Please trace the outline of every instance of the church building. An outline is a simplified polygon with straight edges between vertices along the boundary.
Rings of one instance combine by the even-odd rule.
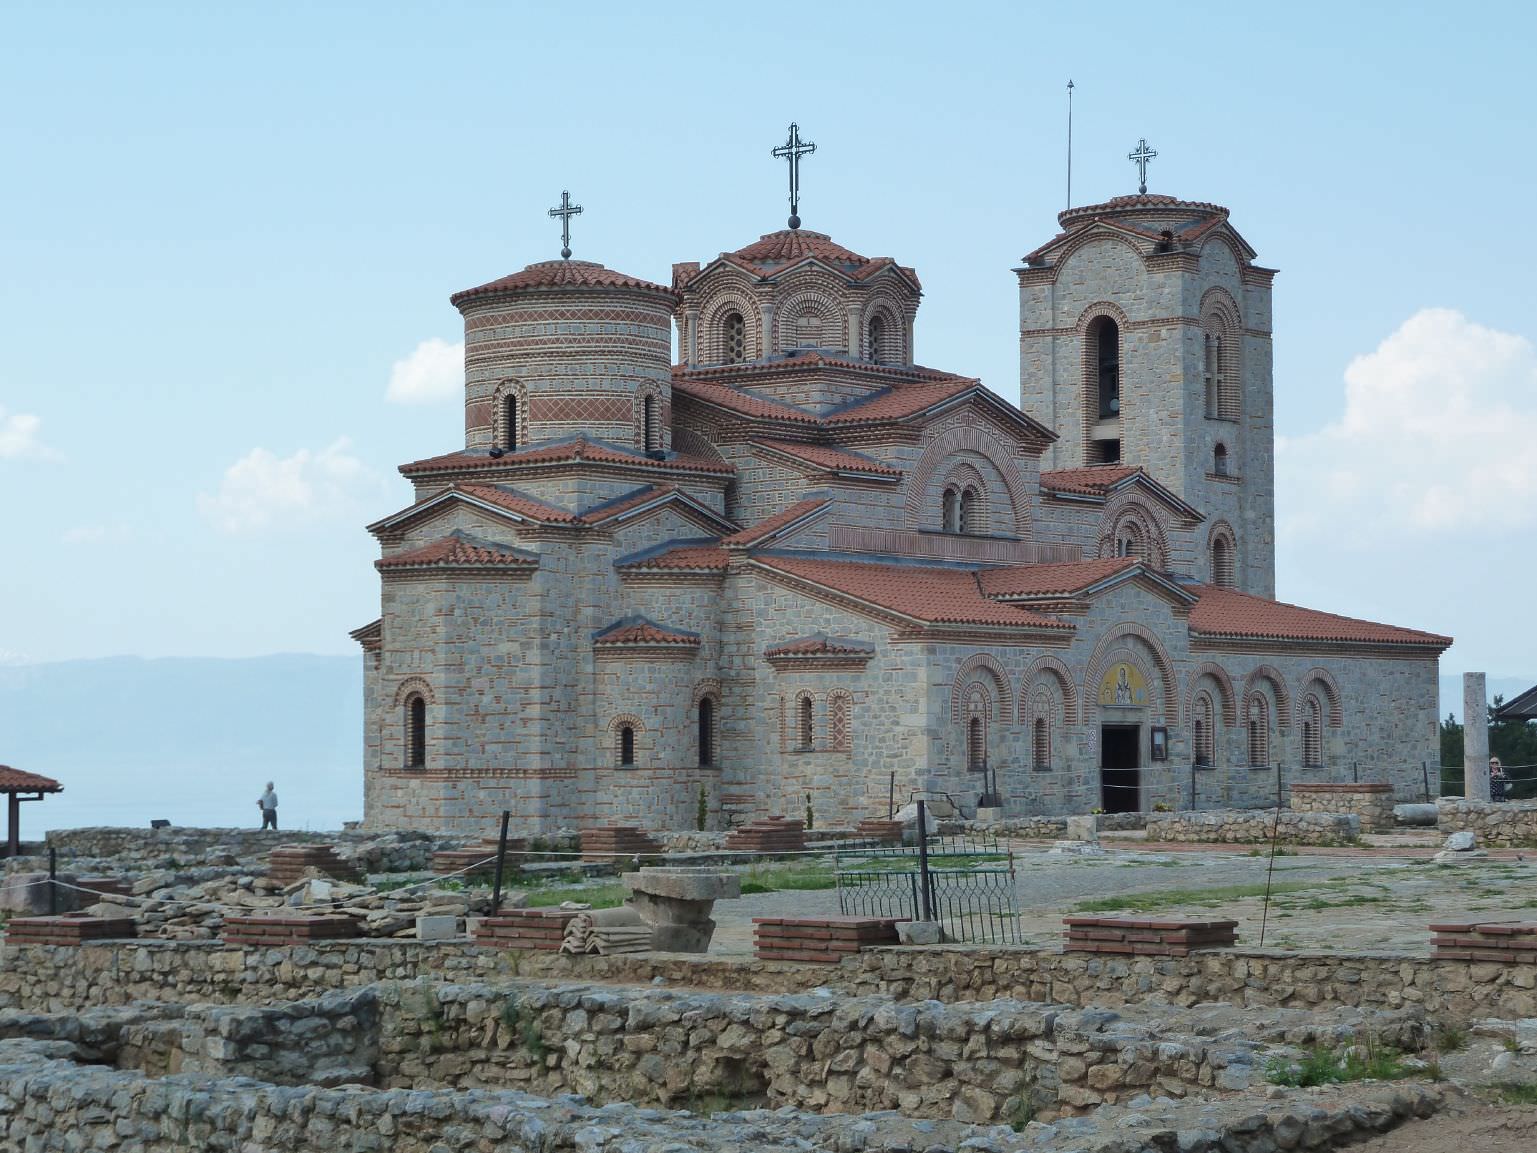
[[[1295,782],[1390,781],[1403,800],[1422,797],[1422,762],[1438,758],[1438,659],[1450,638],[1292,606],[1274,599],[1272,277],[1219,205],[1142,193],[1061,212],[1059,232],[1019,262],[1019,407],[968,377],[918,364],[920,276],[893,257],[866,257],[799,223],[706,261],[675,263],[668,285],[564,256],[453,295],[465,332],[464,446],[401,466],[415,500],[368,527],[380,544],[381,618],[353,633],[365,652],[365,825],[488,833],[503,808],[524,836],[609,822],[678,829],[811,811],[823,828],[886,815],[889,797],[945,794],[967,813],[988,793],[1011,815],[1261,806]]]

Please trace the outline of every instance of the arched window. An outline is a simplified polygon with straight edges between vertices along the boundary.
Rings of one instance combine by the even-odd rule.
[[[1095,342],[1095,361],[1098,390],[1099,419],[1118,418],[1120,411],[1120,376],[1119,333],[1117,323],[1109,317],[1100,317],[1096,323]]]
[[[798,748],[804,751],[813,749],[815,741],[814,700],[810,694],[803,694],[797,700],[797,726]]]
[[[633,725],[625,724],[619,728],[619,765],[624,766],[633,766],[635,762],[635,729]]]
[[[1204,340],[1204,372],[1205,416],[1210,419],[1218,418],[1221,413],[1221,398],[1224,386],[1222,370],[1222,335],[1214,333],[1206,332]]]
[[[960,505],[960,494],[956,488],[950,487],[944,491],[942,505],[942,531],[949,533],[955,533],[960,531],[961,518]]]
[[[701,697],[697,707],[698,745],[698,760],[701,767],[713,766],[715,762],[715,701],[710,697]]]
[[[1256,694],[1251,699],[1248,708],[1248,756],[1249,764],[1254,767],[1268,767],[1270,763],[1269,718],[1268,702],[1263,696]]]
[[[850,752],[852,747],[851,734],[851,698],[848,692],[838,689],[829,696],[829,747],[835,752]]]
[[[745,361],[746,342],[744,318],[740,312],[732,312],[725,317],[723,324],[723,340],[724,358],[727,363],[740,363]]]
[[[867,343],[868,359],[874,363],[881,363],[881,349],[884,325],[882,319],[878,316],[871,319],[868,328]]]
[[[964,534],[974,534],[980,532],[980,495],[975,487],[968,486],[959,493],[957,531]]]
[[[659,399],[655,394],[648,394],[642,399],[643,449],[649,453],[661,451],[662,443],[660,424]]]
[[[1194,759],[1198,766],[1209,767],[1214,764],[1214,705],[1210,696],[1203,693],[1197,698],[1194,725]]]
[[[1145,558],[1146,552],[1143,534],[1140,526],[1134,521],[1129,520],[1122,524],[1117,533],[1116,544],[1116,555],[1122,557]]]
[[[796,321],[796,348],[812,349],[821,347],[822,335],[822,326],[821,319],[817,314],[808,312],[800,315]]]
[[[425,767],[426,757],[426,700],[420,693],[413,693],[406,699],[404,722],[405,738],[406,768],[420,769]]]
[[[513,451],[520,447],[520,438],[521,431],[519,423],[518,398],[517,394],[509,394],[502,399],[502,407],[501,422],[503,438],[502,444],[508,451]]]
[[[1229,476],[1229,461],[1228,450],[1224,444],[1219,443],[1214,447],[1213,460],[1213,472],[1219,476]]]
[[[1050,722],[1045,716],[1037,716],[1033,722],[1032,737],[1032,764],[1035,769],[1049,769],[1051,762]]]
[[[1218,535],[1212,540],[1211,551],[1212,579],[1214,584],[1222,588],[1234,588],[1234,568],[1233,545],[1225,535]]]
[[[968,720],[967,743],[967,762],[969,770],[979,772],[984,770],[986,765],[986,726],[984,717],[973,715]]]
[[[1316,697],[1309,696],[1304,703],[1304,716],[1302,729],[1303,763],[1305,767],[1323,767],[1322,732],[1322,705]]]

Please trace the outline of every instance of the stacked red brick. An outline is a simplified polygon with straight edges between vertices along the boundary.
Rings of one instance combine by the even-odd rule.
[[[900,919],[847,916],[829,916],[821,918],[766,917],[754,918],[755,955],[760,959],[835,963],[865,948],[898,944],[896,925]]]
[[[268,858],[268,877],[285,886],[303,879],[311,869],[325,876],[344,881],[361,882],[363,876],[356,867],[338,857],[332,845],[321,844],[279,846],[271,851]]]
[[[631,826],[606,825],[580,829],[580,846],[584,860],[599,861],[613,860],[623,856],[656,856],[663,852],[663,846],[639,828]]]
[[[1456,960],[1499,962],[1505,964],[1537,965],[1537,922],[1455,922],[1431,924],[1433,957]]]
[[[772,854],[802,852],[806,847],[804,822],[800,820],[791,820],[780,817],[771,817],[749,823],[734,830],[728,837],[725,843],[727,849]]]
[[[880,844],[901,844],[903,829],[903,822],[878,819],[865,819],[858,822],[856,832],[859,838],[872,840]]]
[[[14,917],[5,925],[5,940],[8,945],[38,944],[76,946],[92,941],[135,937],[136,931],[135,922],[130,918],[101,918],[81,915],[67,916]]]
[[[77,887],[98,894],[100,898],[109,899],[115,897],[129,897],[132,892],[131,884],[125,879],[113,877],[93,877],[81,877],[76,883]],[[82,904],[88,903],[82,894]]]
[[[276,947],[311,943],[319,941],[357,938],[361,933],[358,921],[347,915],[284,916],[233,915],[225,917],[222,935],[225,944],[248,946]]]
[[[500,840],[488,837],[477,844],[463,848],[436,851],[432,856],[431,867],[434,874],[440,875],[461,874],[469,876],[494,875]],[[507,856],[505,867],[507,871],[515,871],[522,861],[527,842],[522,838],[509,838],[507,842]]]
[[[1108,917],[1070,916],[1065,918],[1065,951],[1131,955],[1184,956],[1196,949],[1230,947],[1235,945],[1237,922],[1233,920],[1143,919]]]
[[[475,927],[472,936],[476,944],[499,948],[559,951],[565,935],[567,923],[578,915],[577,911],[556,909],[531,909],[511,911],[481,918]]]

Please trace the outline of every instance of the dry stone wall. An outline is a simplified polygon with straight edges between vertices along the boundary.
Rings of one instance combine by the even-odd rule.
[[[1537,801],[1485,802],[1453,798],[1441,798],[1438,803],[1438,826],[1442,833],[1469,831],[1474,833],[1478,844],[1490,846],[1537,846]]]
[[[46,848],[56,849],[61,867],[82,860],[109,862],[114,872],[264,862],[272,849],[285,844],[331,844],[339,855],[366,872],[411,872],[429,868],[432,851],[461,841],[439,834],[410,830],[387,832],[352,830],[324,832],[268,832],[247,828],[175,828],[153,829],[106,826],[53,830],[46,833]],[[46,867],[46,849],[42,857],[27,859],[29,868]],[[7,871],[13,871],[12,862],[7,862]]]
[[[1268,843],[1273,837],[1281,843],[1319,845],[1341,844],[1355,841],[1361,832],[1360,819],[1354,813],[1277,811],[1273,809],[1191,811],[1147,814],[1147,835],[1149,842]]]

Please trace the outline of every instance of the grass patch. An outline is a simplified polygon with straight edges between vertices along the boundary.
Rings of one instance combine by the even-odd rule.
[[[1266,1078],[1274,1084],[1288,1087],[1301,1088],[1361,1080],[1393,1080],[1405,1078],[1411,1073],[1403,1064],[1402,1054],[1390,1047],[1380,1047],[1368,1044],[1333,1048],[1320,1046],[1309,1049],[1299,1060],[1276,1056],[1266,1063]]]
[[[1436,1030],[1432,1042],[1433,1048],[1439,1053],[1447,1053],[1460,1051],[1467,1046],[1467,1034],[1465,1030],[1452,1026],[1441,1026]]]
[[[526,893],[526,906],[531,907],[553,907],[567,901],[589,904],[592,908],[610,908],[623,904],[628,892],[620,882],[595,882],[563,887],[532,890]]]
[[[1262,883],[1205,888],[1157,890],[1089,900],[1080,902],[1074,907],[1074,912],[1087,913],[1119,911],[1151,912],[1189,905],[1209,906],[1246,898],[1263,897],[1267,887]],[[1271,895],[1319,888],[1320,882],[1277,882],[1270,887]]]
[[[1537,1084],[1510,1082],[1503,1082],[1493,1086],[1494,1091],[1501,1101],[1507,1104],[1518,1105],[1537,1105]]]

